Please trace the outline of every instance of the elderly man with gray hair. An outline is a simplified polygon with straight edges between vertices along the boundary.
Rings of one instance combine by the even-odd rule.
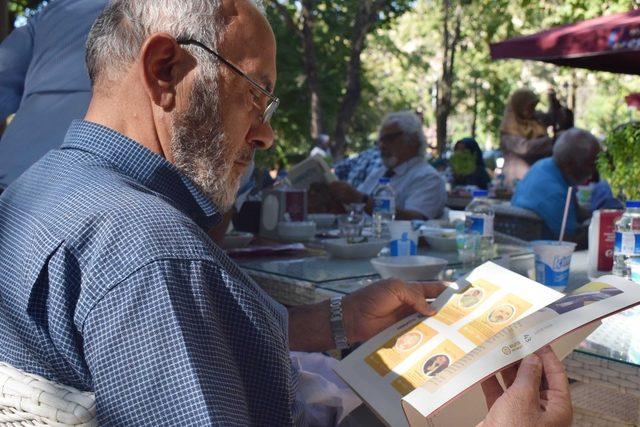
[[[276,78],[274,34],[260,10],[250,0],[112,0],[95,22],[87,41],[87,64],[94,91],[85,119],[73,122],[60,149],[52,151],[11,184],[0,198],[0,264],[0,362],[95,394],[98,424],[112,426],[207,425],[300,425],[305,423],[304,403],[295,399],[298,376],[289,358],[289,350],[323,351],[364,341],[411,313],[434,314],[425,299],[436,297],[445,287],[440,283],[406,283],[393,279],[377,282],[343,298],[287,309],[269,298],[205,233],[233,202],[241,177],[256,150],[271,147],[274,136],[269,121],[280,101],[272,94]],[[528,425],[567,425],[571,417],[567,380],[554,353],[548,352],[523,363],[508,391],[487,383],[491,406],[486,425],[511,425],[523,416]],[[550,388],[555,390],[545,408],[540,405],[543,366]]]
[[[543,219],[546,230],[545,238],[557,239],[560,232],[566,198],[569,187],[586,183],[596,173],[596,162],[600,147],[598,140],[592,134],[585,130],[574,128],[564,131],[553,147],[553,156],[536,162],[517,187],[512,200],[513,205],[533,211]],[[586,245],[586,233],[578,231],[578,224],[590,216],[588,211],[580,208],[574,196],[570,205],[566,227],[566,237],[582,246]]]
[[[396,195],[396,219],[433,219],[441,216],[446,202],[446,190],[444,181],[438,173],[425,159],[427,142],[422,127],[422,122],[414,111],[401,111],[388,114],[383,120],[379,132],[378,142],[383,166],[375,171],[356,189],[344,182],[332,182],[330,189],[335,198],[342,203],[364,202],[369,213],[373,206],[372,193],[381,178],[389,178]]]

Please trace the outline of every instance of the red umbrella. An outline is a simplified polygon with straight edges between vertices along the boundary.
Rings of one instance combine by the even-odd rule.
[[[626,13],[611,15],[554,28],[528,36],[514,38],[490,45],[493,60],[509,58],[537,60],[572,67],[629,74],[640,74],[640,8]]]
[[[640,109],[640,93],[634,93],[625,97],[626,104],[630,107],[634,107]]]

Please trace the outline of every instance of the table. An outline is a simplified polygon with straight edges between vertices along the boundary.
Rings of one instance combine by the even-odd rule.
[[[564,362],[569,378],[576,381],[572,386],[572,397],[575,409],[575,424],[583,426],[640,426],[640,344],[640,308],[636,307],[603,320],[603,324],[580,345]],[[587,251],[580,251],[572,257],[570,282],[567,289],[572,290],[589,281],[587,270]]]
[[[640,425],[640,344],[634,349],[634,342],[640,341],[640,307],[610,317],[570,355],[565,360],[565,366],[569,377],[572,381],[572,394],[575,412],[575,425],[586,426],[627,426]],[[379,278],[367,260],[338,260],[316,253],[304,258],[266,259],[240,262],[241,267],[275,298],[286,305],[292,305],[317,302],[335,295],[350,293]],[[535,276],[534,259],[530,249],[516,245],[501,244],[495,262],[531,278]],[[567,290],[574,289],[588,282],[586,250],[575,253],[572,259],[570,281]],[[456,253],[443,253],[421,249],[421,254],[445,258],[449,263],[444,274],[449,279],[463,274],[467,268],[459,261]]]

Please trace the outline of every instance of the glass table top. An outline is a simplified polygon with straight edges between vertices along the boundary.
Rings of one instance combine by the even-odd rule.
[[[322,255],[299,258],[262,259],[238,262],[242,268],[255,271],[277,275],[292,279],[310,282],[318,286],[328,282],[350,280],[359,280],[378,276],[368,259],[337,259]],[[498,255],[496,260],[506,259],[523,256],[531,256],[531,248],[512,245],[498,245]],[[463,268],[463,265],[458,256],[457,252],[442,252],[431,250],[425,250],[421,248],[417,254],[447,259],[449,269]]]

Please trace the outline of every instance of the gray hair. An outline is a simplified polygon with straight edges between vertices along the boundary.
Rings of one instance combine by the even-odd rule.
[[[421,120],[415,112],[410,110],[405,110],[387,114],[382,121],[380,128],[381,129],[391,124],[396,124],[403,133],[403,139],[404,143],[419,142],[419,156],[423,157],[426,155],[427,143],[426,137],[423,130],[423,125]]]
[[[563,132],[555,143],[553,149],[553,158],[558,163],[570,163],[576,165],[583,165],[592,159],[594,154],[599,148],[599,143],[596,137],[586,130],[577,128],[572,128]]]
[[[89,74],[93,85],[100,79],[115,80],[122,71],[135,60],[144,41],[151,35],[158,32],[165,32],[176,38],[188,38],[197,40],[216,50],[224,32],[226,25],[222,11],[222,0],[111,0],[92,26],[86,45],[86,61]],[[200,64],[208,68],[209,73],[215,73],[214,60],[209,54],[196,47],[186,46],[198,60]],[[252,2],[261,9],[260,5]]]

